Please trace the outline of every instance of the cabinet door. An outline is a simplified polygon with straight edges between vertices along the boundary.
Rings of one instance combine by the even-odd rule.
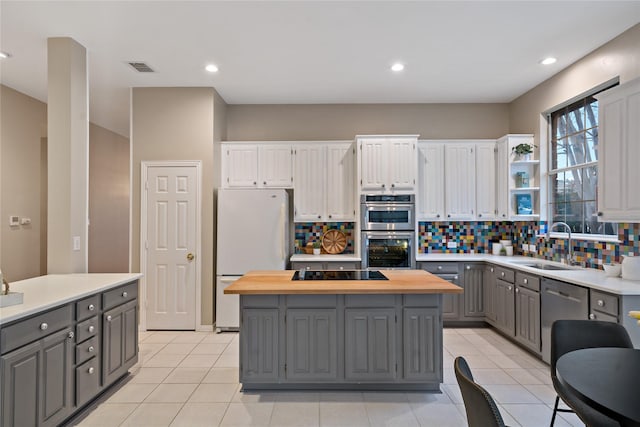
[[[464,292],[463,296],[464,306],[464,316],[468,318],[480,318],[485,316],[484,291],[484,283],[483,278],[485,269],[483,264],[465,264],[464,276]]]
[[[487,265],[484,269],[483,283],[485,312],[485,318],[490,324],[495,325],[496,316],[495,309],[495,283],[496,279],[495,274],[495,269],[492,265]]]
[[[258,150],[256,145],[240,145],[236,146],[229,144],[225,144],[226,156],[225,166],[226,182],[228,187],[256,187],[258,183]]]
[[[388,143],[388,159],[386,160],[389,165],[388,178],[388,189],[395,191],[402,191],[413,190],[415,186],[417,161],[416,150],[416,140],[408,138],[391,138]]]
[[[346,380],[382,381],[396,378],[396,336],[395,309],[365,309],[359,310],[345,309],[345,376]]]
[[[286,375],[288,379],[315,381],[336,380],[337,376],[337,318],[335,309],[288,309],[286,316],[287,352],[286,361]]]
[[[294,221],[318,221],[322,220],[325,208],[325,188],[324,184],[325,180],[325,145],[306,144],[304,145],[298,145],[294,150],[294,171],[295,175],[294,184]]]
[[[465,144],[449,143],[445,143],[445,201],[447,216],[447,220],[473,220],[475,217],[474,213],[475,205],[475,158],[474,145],[469,143]]]
[[[40,426],[57,426],[71,413],[73,405],[72,398],[72,364],[74,356],[72,352],[73,342],[71,329],[68,328],[41,340],[42,356],[41,387],[40,401]]]
[[[419,146],[418,184],[417,189],[418,193],[417,202],[417,219],[428,221],[442,221],[444,218],[445,205],[444,161],[444,144],[428,143]]]
[[[441,337],[442,325],[436,308],[403,308],[403,328],[404,358],[403,362],[404,378],[411,381],[432,380],[441,380]]]
[[[508,335],[515,336],[515,312],[514,285],[496,278],[495,292],[496,312],[496,326]]]
[[[292,149],[290,145],[284,144],[265,144],[259,146],[259,160],[258,164],[259,178],[259,186],[273,188],[289,188],[293,186],[292,163]]]
[[[241,382],[258,382],[263,381],[272,382],[277,381],[279,374],[279,334],[278,309],[243,309],[240,329],[241,349],[242,347],[240,372]]]
[[[41,359],[42,355],[40,341],[35,343],[22,347],[1,357],[2,399],[1,424],[6,427],[33,426],[38,424],[39,405],[38,401],[39,393],[39,381],[41,369]]]
[[[103,314],[103,368],[102,373],[103,385],[108,385],[126,373],[128,369],[137,362],[138,349],[137,344],[138,339],[137,302],[137,300],[119,306]]]
[[[327,149],[326,188],[326,220],[331,221],[351,221],[355,220],[355,192],[354,171],[355,167],[354,150],[351,143],[343,144],[328,144]]]
[[[509,158],[508,145],[506,140],[502,139],[497,142],[496,171],[496,199],[497,219],[505,221],[509,219]]]
[[[517,286],[515,290],[516,308],[515,306],[516,320],[515,326],[516,332],[516,339],[533,350],[540,352],[541,348],[540,327],[541,322],[540,313],[540,293],[525,288]]]
[[[476,213],[478,220],[486,221],[495,219],[497,215],[496,212],[496,146],[495,142],[481,142],[476,145]]]
[[[360,151],[360,186],[362,192],[371,191],[385,191],[386,189],[389,173],[388,145],[386,138],[368,138],[359,141]]]

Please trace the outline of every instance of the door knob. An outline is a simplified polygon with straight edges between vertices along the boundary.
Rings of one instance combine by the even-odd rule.
[[[193,253],[188,253],[186,257],[188,259],[186,260],[192,261],[195,257]]]

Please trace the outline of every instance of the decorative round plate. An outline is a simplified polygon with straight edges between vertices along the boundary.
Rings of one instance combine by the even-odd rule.
[[[326,253],[331,254],[339,254],[343,252],[347,245],[346,235],[341,231],[336,229],[332,229],[323,234],[322,240],[322,246]]]

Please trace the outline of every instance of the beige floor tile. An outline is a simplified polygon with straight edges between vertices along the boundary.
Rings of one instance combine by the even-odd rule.
[[[164,381],[174,368],[164,368],[142,367],[137,370],[130,381],[130,383],[139,383],[158,384]]]
[[[208,368],[180,368],[178,367],[173,370],[166,378],[162,383],[172,383],[177,384],[181,383],[192,384],[199,384],[204,378],[207,374],[209,370]]]
[[[555,401],[556,393],[552,386],[544,384],[542,385],[524,385],[524,387],[537,397],[540,401],[548,405],[554,405]]]
[[[274,402],[262,403],[236,403],[232,402],[229,405],[220,425],[223,426],[267,426],[269,425],[274,406]]]
[[[144,401],[147,396],[149,396],[158,385],[159,384],[144,384],[126,383],[107,400],[108,403],[140,403]]]
[[[499,404],[497,404],[499,410],[504,422],[506,426],[513,427],[517,427],[521,426],[509,413],[506,409]],[[465,414],[465,418],[466,420],[466,416]]]
[[[413,409],[414,405],[419,405],[433,403],[452,404],[453,402],[447,394],[443,392],[442,393],[420,392],[407,392],[406,394],[409,402],[412,406]]]
[[[291,402],[289,401],[285,402],[277,401],[274,405],[270,423],[271,426],[285,427],[290,426],[312,427],[319,426],[319,402]]]
[[[186,356],[185,355],[167,354],[157,354],[142,365],[145,367],[169,367],[174,368],[178,366]]]
[[[465,355],[464,358],[468,363],[472,371],[479,369],[498,369],[503,368],[494,363],[492,356],[491,358],[487,356],[479,354],[473,354],[471,355]]]
[[[497,403],[504,404],[537,404],[544,403],[538,399],[538,398],[522,385],[499,385],[491,384],[483,387],[488,391]]]
[[[184,358],[178,366],[182,368],[211,368],[216,360],[217,357],[213,355],[197,355],[189,354]]]
[[[514,379],[504,371],[501,369],[476,369],[472,371],[474,379],[476,382],[482,385],[493,384],[517,384],[516,380]]]
[[[165,345],[158,353],[160,355],[168,354],[185,355],[189,354],[197,344],[193,343],[176,343],[172,342]]]
[[[365,402],[365,406],[371,426],[395,426],[402,427],[419,426],[419,423],[408,402],[407,403],[393,402]]]
[[[320,422],[320,427],[367,427],[370,425],[368,416],[363,402],[350,400],[341,402],[339,401],[321,401],[319,406]]]
[[[204,383],[199,385],[191,396],[188,402],[197,403],[206,403],[219,402],[226,403],[231,402],[237,388],[235,384],[221,384],[217,383],[207,384]]]
[[[79,423],[76,425],[83,427],[117,427],[140,405],[136,403],[104,403],[100,405],[90,414]]]
[[[213,366],[218,367],[239,367],[239,356],[222,354],[222,355],[218,357]]]
[[[197,386],[197,384],[161,384],[145,399],[145,403],[182,403],[187,402]]]
[[[210,334],[203,338],[204,339],[200,342],[202,343],[229,343],[233,340],[234,336],[238,336],[238,333],[231,333],[227,332],[225,333],[215,334]]]
[[[211,334],[206,332],[198,332],[186,331],[178,334],[179,335],[170,342],[173,343],[195,343],[195,344],[199,343],[207,336]]]
[[[150,336],[145,339],[145,344],[152,343],[161,343],[165,344],[169,343],[178,336],[179,332],[156,332]]]
[[[533,369],[527,370],[529,369],[504,369],[505,372],[515,379],[518,383],[523,384],[529,384],[533,385],[538,384],[544,384],[542,380],[537,377],[537,375],[533,375]]]
[[[168,427],[178,413],[182,406],[182,404],[172,403],[143,403],[137,407],[135,411],[126,419],[122,425],[122,427]]]
[[[456,384],[442,384],[441,387],[442,391],[445,392],[454,404],[463,404],[462,394],[461,394],[459,386]]]
[[[222,343],[200,343],[192,350],[191,354],[209,354],[218,355],[223,353],[226,348],[228,344]]]
[[[202,382],[205,383],[229,383],[238,384],[239,378],[239,368],[220,368],[212,367],[208,372]]]
[[[543,404],[534,405],[534,404],[506,404],[501,406],[523,427],[533,427],[548,426],[550,422],[552,413],[552,409]],[[561,418],[556,418],[555,427],[570,427],[570,424]]]
[[[174,419],[170,426],[173,427],[209,427],[219,425],[227,409],[228,405],[227,403],[186,403]]]
[[[270,391],[241,391],[241,386],[237,386],[236,391],[232,399],[232,402],[239,403],[258,403],[275,402],[278,398],[278,392]]]
[[[320,392],[319,396],[320,402],[363,402],[363,396],[361,392],[343,391],[328,391],[324,392]]]
[[[310,391],[280,391],[276,393],[276,402],[319,402],[320,396],[320,392]]]
[[[431,403],[412,408],[415,416],[421,426],[455,427],[466,427],[466,422],[464,417],[459,412],[454,404]]]

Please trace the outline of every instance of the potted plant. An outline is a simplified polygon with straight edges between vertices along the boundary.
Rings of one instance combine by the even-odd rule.
[[[520,143],[512,148],[512,152],[515,153],[516,160],[530,160],[532,152],[536,146],[534,144],[524,143]]]
[[[313,254],[316,255],[320,255],[321,251],[321,242],[318,240],[317,240],[313,242]]]

